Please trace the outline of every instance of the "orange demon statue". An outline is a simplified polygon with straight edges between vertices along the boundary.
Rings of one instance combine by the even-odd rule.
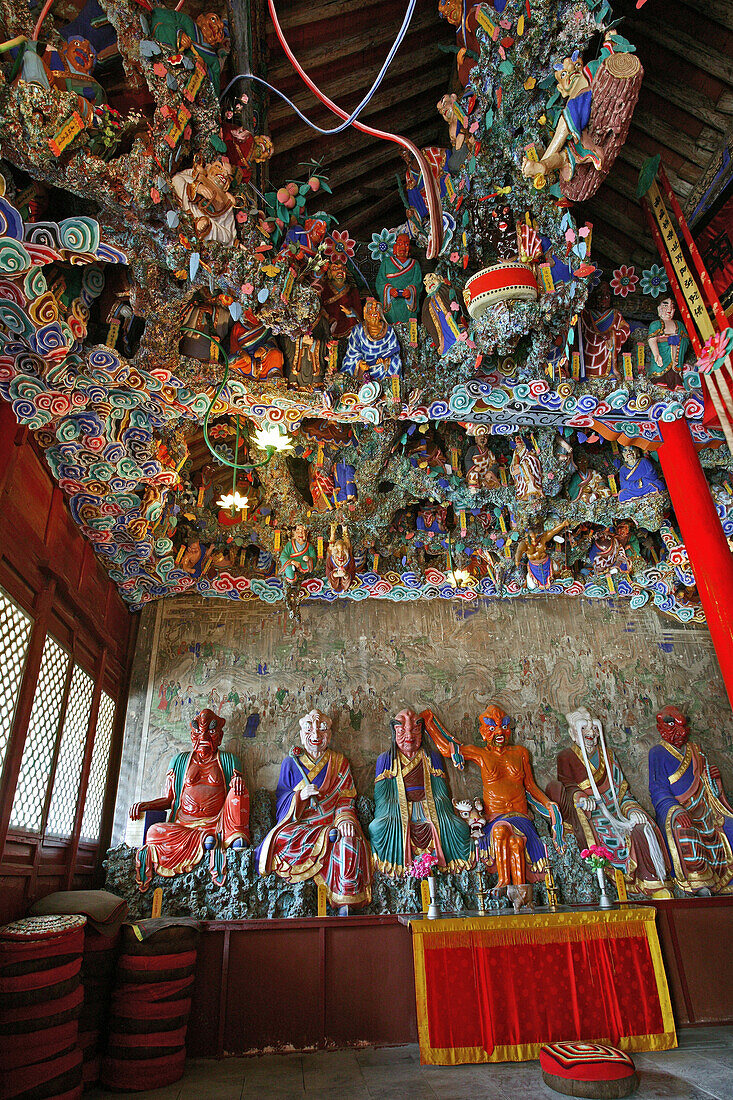
[[[510,885],[518,885],[540,880],[546,869],[546,851],[530,816],[529,806],[550,820],[555,848],[561,849],[562,841],[562,819],[558,806],[549,800],[534,780],[528,749],[523,746],[510,744],[510,719],[498,705],[490,705],[479,719],[479,729],[486,746],[461,745],[446,731],[429,710],[422,713],[426,728],[442,755],[451,757],[455,766],[462,770],[466,758],[475,762],[480,768],[483,788],[483,801],[486,818],[480,849],[488,854],[488,862],[498,875],[497,892]]]

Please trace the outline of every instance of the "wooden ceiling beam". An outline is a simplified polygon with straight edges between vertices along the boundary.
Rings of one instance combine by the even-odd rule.
[[[633,125],[661,144],[701,168],[708,164],[710,158],[720,147],[720,137],[708,127],[704,128],[697,138],[693,138],[678,127],[643,109],[638,109],[634,112]]]
[[[430,118],[440,119],[432,105],[444,85],[442,81],[429,89],[422,88],[409,98],[405,97],[404,88],[399,87],[381,94],[379,103],[371,104],[360,117],[361,122],[374,117],[380,129],[399,132],[407,117],[412,122],[422,120],[432,129]],[[298,119],[298,127],[274,137],[276,158],[305,144],[311,148],[316,141],[320,147],[334,140],[338,140],[336,156],[343,157],[354,147],[358,148],[366,140],[376,140],[352,128],[330,138],[311,134]]]
[[[390,220],[390,224],[397,224],[404,221],[404,209],[395,191],[395,195],[390,195],[376,203],[367,206],[363,206],[351,216],[345,219],[345,224],[348,224],[350,231],[356,230],[357,232],[365,226],[380,225],[384,224],[383,215],[394,208],[396,214],[395,218]]]
[[[618,159],[626,164],[631,168],[635,169],[638,179],[638,172],[650,154],[634,146],[632,142],[627,142],[619,152]],[[663,158],[666,173],[673,190],[681,201],[686,201],[692,189],[692,184],[679,176],[669,165],[665,163]]]
[[[703,16],[708,20],[712,20],[718,23],[726,29],[733,32],[733,4],[728,0],[681,0],[683,7],[689,8]]]
[[[733,56],[712,49],[699,39],[661,19],[643,18],[633,17],[626,20],[623,32],[634,42],[636,32],[695,65],[704,72],[709,74],[729,85],[733,85]]]
[[[725,132],[730,124],[729,118],[719,110],[712,98],[685,85],[674,81],[666,81],[647,74],[644,78],[642,87],[681,109],[708,127],[721,133]]]
[[[597,202],[597,198],[586,204],[586,209],[589,219],[594,225],[593,238],[595,239],[597,232],[596,224],[599,220],[609,227],[610,233],[600,233],[599,249],[603,247],[602,243],[614,232],[619,232],[628,240],[628,255],[633,252],[649,257],[653,257],[657,254],[653,244],[647,244],[641,232],[641,226],[635,221],[616,207],[610,205],[607,201],[601,204]]]
[[[398,56],[389,70],[389,78],[380,88],[376,97],[376,102],[381,104],[383,97],[388,90],[397,87],[404,96],[406,79],[395,81],[396,77],[411,77],[413,73],[429,65],[437,72],[441,69],[436,63],[436,48],[434,43],[429,43],[408,55]],[[363,73],[356,66],[348,72],[336,78],[323,89],[339,106],[345,98],[355,93],[361,96],[367,91]],[[303,125],[289,106],[279,99],[268,110],[267,117],[268,125],[272,131],[277,132],[277,123],[286,120],[290,126],[297,124]],[[315,121],[320,124],[322,120],[335,117],[329,109],[325,107],[307,91],[307,102],[305,106],[299,101],[297,105]],[[443,85],[447,87],[450,74],[447,64],[441,74]]]
[[[326,67],[335,60],[340,63],[354,55],[379,53],[379,58],[373,57],[368,60],[376,75],[395,38],[396,28],[390,24],[378,23],[356,34],[339,38],[335,51],[332,44],[319,41],[297,51],[297,58],[301,66],[311,75],[315,76],[319,69]],[[411,23],[409,31],[396,56],[404,55],[414,43],[411,39],[420,35],[425,39],[424,33],[435,23],[435,12],[429,7],[416,14]],[[277,78],[294,73],[289,59],[280,51],[278,55],[271,56],[267,69],[271,83],[277,83]],[[367,87],[370,80],[362,69],[361,77]],[[437,52],[437,43],[433,42],[433,47]]]

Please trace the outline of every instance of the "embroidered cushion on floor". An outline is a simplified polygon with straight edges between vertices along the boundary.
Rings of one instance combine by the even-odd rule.
[[[545,1083],[555,1090],[567,1095],[594,1098],[616,1098],[628,1096],[637,1088],[638,1080],[634,1062],[628,1054],[606,1044],[578,1041],[543,1045],[540,1051],[540,1064]]]

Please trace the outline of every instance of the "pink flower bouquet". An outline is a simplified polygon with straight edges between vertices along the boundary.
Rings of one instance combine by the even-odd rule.
[[[440,863],[438,858],[433,852],[426,852],[414,859],[411,865],[407,868],[406,873],[408,876],[419,879],[423,879],[432,875],[435,868]]]
[[[583,849],[580,854],[584,862],[595,871],[612,865],[613,855],[606,846],[593,845],[588,848]]]

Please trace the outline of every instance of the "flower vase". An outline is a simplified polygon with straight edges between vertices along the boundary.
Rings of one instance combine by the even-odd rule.
[[[427,915],[428,919],[437,919],[441,916],[439,907],[437,903],[436,884],[435,875],[428,875],[427,877],[430,899]]]
[[[599,908],[604,909],[609,909],[613,908],[613,902],[606,892],[606,882],[604,870],[601,866],[596,869],[596,874],[601,893],[599,904]]]

